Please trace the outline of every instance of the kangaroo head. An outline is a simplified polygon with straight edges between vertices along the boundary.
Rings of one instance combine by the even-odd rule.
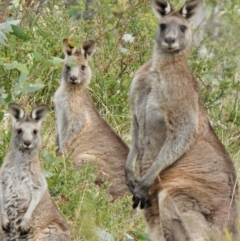
[[[25,115],[25,112],[23,108],[19,105],[15,103],[10,103],[8,107],[9,113],[12,119],[13,132],[12,137],[12,145],[16,148],[22,151],[28,151],[39,148],[41,144],[41,137],[40,132],[41,124],[43,120],[48,112],[48,107],[45,105],[40,105],[36,107],[31,111],[30,115]]]
[[[152,0],[152,8],[154,12],[159,19],[159,27],[157,31],[156,39],[156,43],[159,49],[163,51],[172,53],[181,51],[189,48],[191,44],[192,35],[191,24],[193,17],[196,13],[199,6],[202,0],[191,0],[186,3],[179,11],[175,11],[172,7],[167,1],[163,0]]]
[[[67,83],[72,85],[81,84],[87,85],[90,81],[91,77],[91,70],[89,66],[88,65],[87,57],[92,55],[95,49],[95,42],[91,40],[86,41],[82,44],[82,48],[78,49],[70,45],[68,39],[64,39],[63,42],[63,51],[65,55],[65,58],[63,72],[62,74],[63,80]]]

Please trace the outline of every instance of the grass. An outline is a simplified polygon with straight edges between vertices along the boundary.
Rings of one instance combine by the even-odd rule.
[[[130,113],[128,99],[129,86],[135,72],[151,55],[157,23],[156,19],[151,11],[149,1],[116,1],[104,0],[94,6],[95,12],[94,18],[89,20],[77,19],[84,11],[84,5],[82,1],[68,9],[64,7],[63,1],[57,0],[49,0],[41,11],[36,15],[33,9],[28,7],[21,1],[15,0],[14,5],[8,6],[8,12],[13,18],[22,20],[19,27],[30,36],[30,40],[20,39],[13,34],[8,34],[8,47],[0,46],[0,61],[10,62],[15,61],[26,65],[29,71],[27,78],[27,83],[43,83],[45,87],[33,93],[16,93],[15,86],[18,82],[21,71],[14,69],[7,69],[0,64],[0,85],[10,97],[4,102],[15,101],[25,106],[27,110],[40,103],[46,103],[50,106],[51,110],[42,127],[43,145],[41,155],[42,163],[48,175],[48,182],[50,193],[67,219],[71,230],[72,240],[97,240],[95,230],[101,230],[119,240],[123,241],[127,240],[129,235],[137,240],[148,240],[144,235],[145,226],[141,213],[131,214],[131,197],[127,197],[110,204],[105,191],[108,184],[100,188],[94,185],[95,167],[90,165],[82,168],[79,172],[75,172],[68,157],[60,158],[55,157],[55,120],[52,99],[53,94],[58,86],[61,73],[61,65],[53,61],[52,56],[63,58],[62,47],[62,39],[69,37],[79,45],[86,39],[93,39],[98,41],[97,50],[90,62],[93,74],[89,90],[96,105],[102,115],[129,145],[130,143]],[[205,108],[219,137],[226,147],[232,158],[238,173],[240,166],[239,158],[240,124],[239,99],[240,81],[240,41],[239,2],[228,0],[220,3],[213,0],[206,0],[205,5],[210,7],[208,17],[212,9],[218,4],[221,16],[213,21],[209,18],[203,28],[203,39],[200,44],[194,46],[189,57],[189,65],[198,79]],[[5,117],[0,123],[0,164],[9,149],[11,133],[10,120]],[[198,51],[201,46],[206,46],[212,57],[199,58]],[[134,38],[134,42],[126,42],[122,38],[125,34],[131,34]],[[0,112],[6,112],[6,104],[2,102],[0,94]],[[175,5],[182,5],[177,1],[169,1]],[[126,53],[119,51],[124,48],[128,49]],[[226,232],[226,240],[232,240]],[[216,36],[212,33],[217,31]]]

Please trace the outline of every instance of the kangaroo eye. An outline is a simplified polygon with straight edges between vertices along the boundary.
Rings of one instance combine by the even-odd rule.
[[[35,135],[39,132],[37,130],[33,130],[33,134]]]
[[[186,31],[187,27],[183,25],[181,25],[180,28],[181,32],[185,33],[184,32]]]
[[[86,67],[85,65],[82,65],[81,68],[83,71],[87,68]]]
[[[160,28],[162,32],[166,27],[166,24],[160,24]]]
[[[22,133],[22,129],[17,129],[17,134],[21,134]]]
[[[70,70],[70,66],[68,65],[66,65],[66,69],[69,70]]]

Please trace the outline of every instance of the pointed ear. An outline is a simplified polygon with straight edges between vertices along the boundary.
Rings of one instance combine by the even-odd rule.
[[[86,40],[88,41],[84,41],[82,45],[82,49],[84,50],[84,55],[86,59],[88,57],[86,56],[91,56],[94,52],[95,50],[96,42],[92,40]]]
[[[40,105],[36,107],[31,111],[30,116],[33,120],[35,120],[40,123],[42,122],[49,110],[48,106],[46,105]]]
[[[69,44],[69,40],[67,39],[63,39],[63,51],[65,55],[65,57],[68,56],[72,55],[72,51],[74,47]]]
[[[167,2],[169,1],[163,0],[152,0],[152,9],[156,16],[160,19],[174,10],[172,8],[171,5]]]
[[[24,117],[25,113],[23,108],[19,105],[15,103],[10,103],[8,106],[8,111],[12,119],[12,120],[14,123],[18,121]]]
[[[185,18],[189,20],[190,19],[195,15],[198,10],[198,9],[201,5],[202,1],[200,0],[189,0],[191,1],[187,1],[185,5],[179,10],[179,13]]]

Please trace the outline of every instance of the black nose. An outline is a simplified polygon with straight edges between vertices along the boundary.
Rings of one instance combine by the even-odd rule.
[[[30,141],[24,141],[24,145],[28,147],[32,144],[31,143]]]
[[[70,79],[72,82],[76,82],[77,78],[76,76],[71,76]]]
[[[172,37],[167,37],[166,39],[165,37],[165,41],[167,44],[171,44],[175,43],[175,41],[176,39]]]

